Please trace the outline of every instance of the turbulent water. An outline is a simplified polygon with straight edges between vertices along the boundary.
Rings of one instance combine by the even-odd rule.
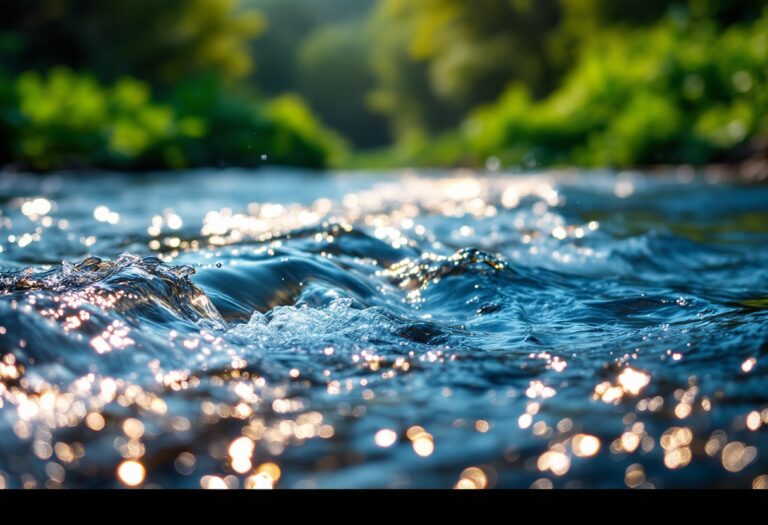
[[[638,173],[572,172],[513,175],[462,172],[309,174],[272,170],[253,172],[221,170],[174,174],[0,175],[0,487],[389,488],[767,487],[768,476],[768,187],[717,180],[681,170],[660,177]]]

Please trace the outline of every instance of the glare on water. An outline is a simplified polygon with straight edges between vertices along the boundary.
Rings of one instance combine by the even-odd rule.
[[[502,487],[768,487],[768,398],[762,360],[768,339],[768,188],[695,177],[653,176],[638,173],[570,172],[513,175],[472,173],[310,174],[287,172],[205,172],[152,175],[137,181],[126,175],[2,175],[0,188],[0,487],[182,487],[216,489],[261,489],[303,487],[439,487],[463,489]]]

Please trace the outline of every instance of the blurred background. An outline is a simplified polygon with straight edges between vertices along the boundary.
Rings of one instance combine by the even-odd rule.
[[[764,166],[768,144],[768,1],[756,0],[226,0],[4,0],[0,26],[0,165],[39,171],[90,167],[129,170],[280,164],[309,167],[381,168],[403,166],[461,166],[522,169],[562,165],[620,167],[668,164]]]

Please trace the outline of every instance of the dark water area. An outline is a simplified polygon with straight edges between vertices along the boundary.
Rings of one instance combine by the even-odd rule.
[[[0,487],[327,488],[345,487],[486,488],[494,487],[575,488],[768,487],[768,187],[714,179],[681,171],[661,177],[635,172],[554,172],[514,175],[463,172],[333,173],[202,171],[185,174],[0,175]]]

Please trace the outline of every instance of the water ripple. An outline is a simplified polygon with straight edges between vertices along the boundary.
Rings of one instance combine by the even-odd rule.
[[[473,173],[312,176],[290,173],[202,172],[180,175],[154,174],[139,181],[118,175],[43,178],[5,174],[0,182],[0,487],[146,486],[223,488],[300,487],[768,487],[766,360],[768,348],[768,188],[681,177],[660,178],[634,173],[558,173],[482,176]]]

